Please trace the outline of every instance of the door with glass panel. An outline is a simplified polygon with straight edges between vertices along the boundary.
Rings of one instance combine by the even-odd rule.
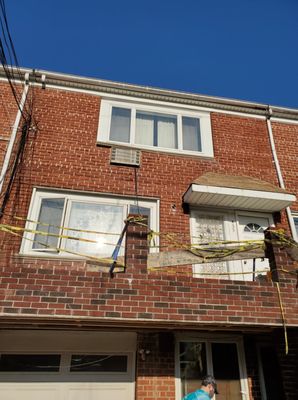
[[[238,241],[247,243],[249,241],[262,241],[264,238],[264,230],[273,223],[271,214],[261,214],[255,213],[230,211],[228,212],[191,210],[191,221],[192,243],[206,248],[215,248],[221,246],[236,246]],[[214,261],[210,263],[199,264],[193,265],[193,272],[195,277],[218,278],[249,281],[259,279],[270,269],[268,259],[251,259],[231,261]],[[221,241],[230,241],[233,243],[222,245]]]
[[[220,341],[213,339],[205,339],[199,340],[182,340],[178,342],[178,359],[180,388],[178,389],[177,398],[178,400],[187,394],[200,388],[202,377],[207,374],[213,374],[218,384],[219,395],[216,395],[216,400],[249,400],[245,368],[244,355],[241,341]]]
[[[191,210],[191,220],[192,242],[193,244],[209,248],[219,246],[219,242],[221,242],[231,238],[229,234],[229,226],[226,215],[222,213],[201,211],[197,210]],[[193,273],[195,277],[220,278],[227,278],[224,274],[228,272],[228,263],[224,261],[217,261],[201,264],[195,264],[193,267]]]
[[[264,239],[264,232],[272,223],[272,218],[270,215],[266,216],[258,216],[246,214],[238,215],[238,228],[239,240],[249,241],[262,240]],[[268,259],[262,258],[264,259],[259,258],[253,259],[242,260],[242,271],[244,276],[244,280],[254,280],[259,278],[271,269],[270,268]]]

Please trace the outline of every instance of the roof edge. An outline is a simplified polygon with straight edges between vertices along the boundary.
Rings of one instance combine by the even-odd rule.
[[[33,83],[42,84],[45,77],[45,84],[82,90],[103,92],[109,94],[132,96],[156,100],[204,107],[222,110],[238,112],[246,114],[254,114],[267,117],[298,120],[298,109],[275,106],[267,104],[219,97],[197,94],[181,91],[164,89],[132,84],[86,77],[75,75],[53,72],[38,69],[20,68],[13,67],[13,71],[18,77],[20,81],[25,81],[25,74],[30,74],[29,80]],[[3,67],[0,67],[0,78],[6,78]],[[269,115],[269,107],[273,111]]]

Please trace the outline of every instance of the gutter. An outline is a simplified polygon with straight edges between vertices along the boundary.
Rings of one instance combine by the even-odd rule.
[[[17,113],[16,117],[12,130],[7,149],[3,163],[1,172],[0,177],[0,193],[1,193],[6,175],[9,167],[9,164],[12,152],[15,142],[19,125],[22,115],[27,95],[29,87],[29,72],[26,72],[24,76],[25,85],[20,102]]]
[[[267,109],[267,126],[270,144],[272,152],[274,162],[280,187],[285,190],[285,186],[277,154],[274,139],[271,122],[271,118],[273,114],[272,108],[269,106]],[[290,207],[285,208],[290,228],[292,237],[296,239],[296,228],[294,222],[294,220],[291,213]]]
[[[44,88],[48,85],[89,91],[128,96],[132,96],[141,98],[202,107],[238,112],[249,114],[254,114],[267,117],[268,111],[268,105],[266,104],[210,96],[190,93],[181,91],[176,91],[118,82],[91,78],[52,72],[41,70],[34,70],[22,68],[17,71],[22,75],[29,73],[31,74],[31,83],[40,85]],[[271,106],[273,117],[277,118],[298,120],[298,109],[294,109],[282,107]],[[0,77],[5,78],[4,71],[0,67]]]

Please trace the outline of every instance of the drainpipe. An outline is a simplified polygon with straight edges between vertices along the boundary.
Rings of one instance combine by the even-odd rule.
[[[285,186],[280,166],[275,146],[274,138],[272,130],[271,119],[273,113],[272,109],[269,105],[268,108],[268,113],[266,117],[267,122],[267,126],[272,153],[275,166],[279,183],[280,187],[285,190]],[[296,236],[296,230],[293,218],[292,217],[290,207],[286,207],[286,211],[288,220],[289,223],[292,236],[294,239]]]
[[[3,164],[0,177],[0,193],[1,193],[5,178],[9,165],[9,163],[16,138],[19,125],[27,95],[29,87],[29,72],[25,73],[25,85],[16,117],[13,127],[6,153]]]

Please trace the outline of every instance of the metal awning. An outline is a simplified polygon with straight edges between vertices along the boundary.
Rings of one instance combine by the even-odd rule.
[[[292,204],[296,199],[295,195],[288,193],[282,189],[271,184],[254,178],[225,175],[210,173],[204,175],[192,183],[186,192],[183,197],[183,201],[191,205],[210,207],[225,208],[241,209],[259,211],[274,212],[279,211]]]

